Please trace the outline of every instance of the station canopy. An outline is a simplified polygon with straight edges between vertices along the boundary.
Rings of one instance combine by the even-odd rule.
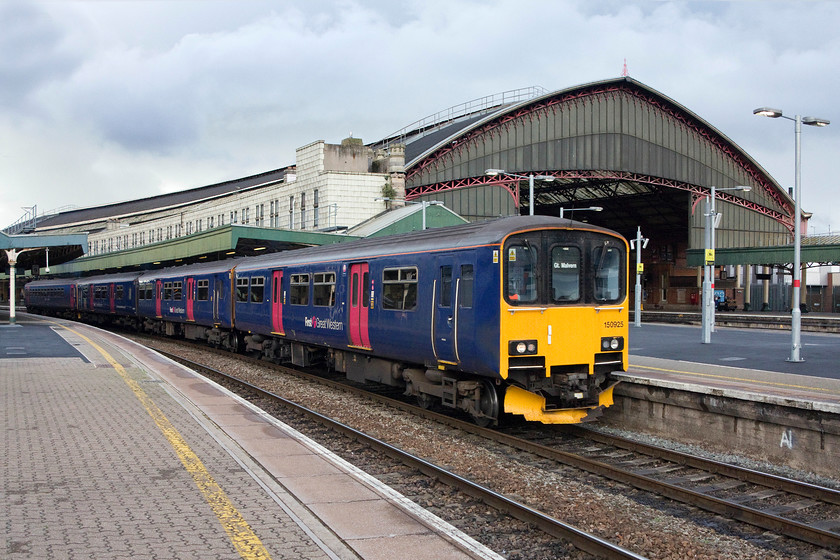
[[[620,77],[548,93],[540,89],[463,105],[465,110],[445,112],[394,133],[374,146],[385,148],[396,142],[405,143],[407,199],[439,200],[470,221],[530,212],[529,176],[534,176],[534,214],[561,215],[614,229],[631,239],[638,228],[656,244],[679,243],[691,250],[703,248],[704,203],[713,186],[717,188],[716,207],[723,217],[715,233],[718,248],[785,246],[792,242],[794,202],[789,194],[756,161],[718,129],[676,101],[631,78]],[[750,186],[749,192],[729,190],[737,186]],[[601,213],[582,209],[601,206]],[[485,172],[491,169],[505,171],[491,175]]]

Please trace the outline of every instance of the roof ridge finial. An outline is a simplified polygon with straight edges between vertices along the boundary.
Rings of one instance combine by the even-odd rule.
[[[626,58],[624,58],[623,70],[621,74],[622,77],[628,77],[629,75],[628,71]]]

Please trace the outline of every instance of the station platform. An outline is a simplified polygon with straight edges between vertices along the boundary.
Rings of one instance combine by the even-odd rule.
[[[6,545],[0,556],[11,559],[58,558],[229,558],[386,559],[410,556],[416,559],[502,558],[464,534],[239,397],[195,373],[121,337],[81,324],[18,313],[16,324],[8,324],[8,310],[0,310],[0,382],[4,423],[2,434],[2,514]]]
[[[700,327],[682,325],[643,323],[641,328],[630,326],[630,366],[626,373],[617,374],[616,378],[630,383],[683,390],[694,393],[730,397],[753,402],[840,414],[840,370],[836,367],[840,360],[840,335],[830,332],[802,334],[802,363],[793,363],[787,360],[790,355],[790,331],[781,329],[716,327],[709,344],[700,343]],[[830,321],[840,320],[831,316]]]

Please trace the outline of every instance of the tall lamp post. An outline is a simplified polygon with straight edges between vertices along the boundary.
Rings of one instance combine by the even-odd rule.
[[[634,322],[636,327],[641,327],[641,307],[642,291],[641,280],[644,269],[641,259],[641,251],[647,246],[649,239],[642,237],[640,226],[637,226],[637,235],[635,239],[630,241],[631,249],[636,249],[636,275],[635,294],[634,317]]]
[[[485,175],[490,176],[504,175],[506,176],[523,179],[527,179],[529,183],[529,215],[534,215],[534,180],[540,180],[550,182],[555,180],[555,177],[551,175],[521,175],[507,172],[502,169],[494,169],[493,168],[485,170]]]
[[[800,307],[801,259],[801,125],[824,127],[830,124],[830,120],[813,117],[802,117],[797,114],[792,118],[784,115],[782,110],[768,107],[754,109],[753,114],[774,118],[784,118],[795,122],[795,186],[794,199],[795,205],[793,221],[794,231],[794,255],[792,285],[791,350],[788,362],[801,362],[805,360],[801,356],[801,311]]]
[[[702,288],[702,306],[701,311],[702,333],[702,343],[707,344],[711,342],[711,333],[714,329],[715,312],[714,299],[714,284],[713,280],[715,253],[715,229],[721,215],[716,212],[716,191],[751,191],[751,186],[740,186],[725,188],[710,187],[710,195],[706,199],[705,225],[704,229],[705,245],[704,270],[704,278]]]

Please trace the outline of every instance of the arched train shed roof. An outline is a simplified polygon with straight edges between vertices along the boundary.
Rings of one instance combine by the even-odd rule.
[[[535,212],[555,214],[561,209],[599,204],[606,210],[590,220],[626,233],[640,225],[663,235],[689,236],[689,247],[702,245],[703,218],[697,202],[708,194],[712,184],[719,189],[742,185],[752,186],[749,192],[717,190],[718,210],[726,209],[717,236],[718,247],[739,247],[786,244],[793,229],[793,201],[786,191],[751,157],[716,128],[680,104],[634,79],[623,77],[573,87],[498,108],[495,112],[466,116],[430,134],[406,139],[406,186],[408,199],[491,187],[504,188],[515,205],[528,205],[526,181],[510,176],[485,176],[485,169],[495,168],[522,175],[553,175],[557,180],[536,185]],[[456,203],[453,208],[463,215],[471,215]],[[484,210],[489,216],[496,210]]]

